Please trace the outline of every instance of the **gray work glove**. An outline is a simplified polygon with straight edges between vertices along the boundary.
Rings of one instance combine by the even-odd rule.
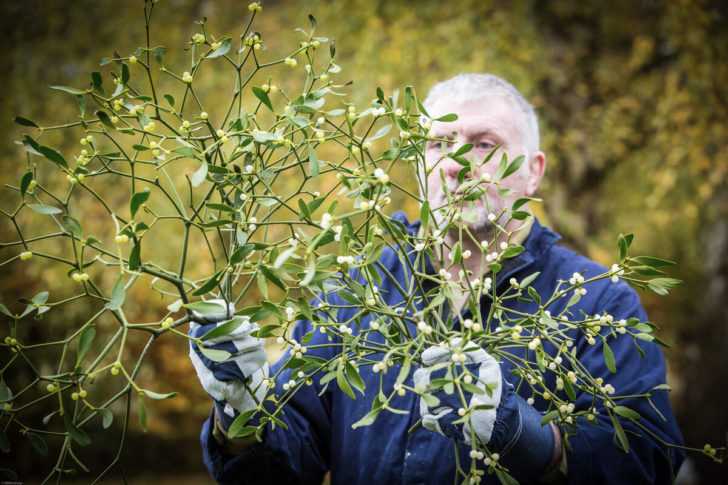
[[[499,462],[508,469],[510,474],[519,481],[534,480],[546,470],[553,456],[555,443],[554,433],[551,425],[541,426],[542,415],[514,392],[513,386],[503,378],[499,363],[483,349],[471,343],[463,344],[460,338],[454,338],[447,349],[437,346],[430,347],[422,353],[422,367],[416,371],[413,377],[415,386],[440,401],[431,408],[424,398],[420,398],[420,410],[424,427],[449,437],[455,438],[471,444],[471,435],[475,436],[477,449],[485,445],[489,451],[500,455]],[[458,392],[448,394],[436,379],[444,379],[448,367],[465,382],[472,378],[473,393],[463,388],[464,404]],[[468,419],[458,423],[462,416],[457,412],[461,409],[466,412],[470,411]]]
[[[250,322],[248,318],[239,316],[230,318],[235,310],[231,302],[226,310],[224,300],[212,300],[208,303],[220,304],[220,312],[201,314],[193,311],[193,318],[205,324],[190,323],[189,336],[203,339],[202,345],[205,349],[228,352],[229,356],[218,362],[218,356],[205,355],[195,341],[191,341],[190,358],[203,387],[215,401],[219,417],[226,430],[238,415],[258,407],[257,403],[264,398],[267,388],[263,381],[268,375],[267,355],[261,339],[251,336],[252,332],[258,329],[257,324]],[[216,330],[231,321],[235,321],[230,326],[235,328],[228,333],[224,329]]]

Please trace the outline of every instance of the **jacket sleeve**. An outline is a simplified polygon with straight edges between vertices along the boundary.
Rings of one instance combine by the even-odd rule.
[[[321,374],[317,374],[311,385],[304,385],[286,402],[281,419],[287,428],[267,426],[261,443],[255,445],[247,452],[233,456],[225,454],[212,435],[214,414],[204,424],[201,435],[204,463],[215,480],[223,484],[252,484],[256,485],[275,484],[321,484],[325,473],[331,468],[329,464],[332,435],[332,407],[338,393],[336,385],[320,386]],[[313,332],[307,347],[311,349],[306,354],[328,360],[334,357],[334,343],[341,342],[339,338],[320,333],[309,321],[299,321],[291,336],[298,342],[302,342],[304,334]],[[357,312],[357,308],[349,308],[334,290],[319,293],[319,299],[338,307],[338,312],[333,312],[330,317],[320,316],[329,323],[346,322]],[[291,369],[281,371],[276,380],[275,394],[281,396],[285,392],[282,386],[291,379]],[[392,215],[408,233],[415,234],[420,223],[410,224],[402,211]],[[389,269],[400,268],[396,254],[388,249],[382,258]],[[283,356],[271,369],[272,376],[284,366],[287,356]],[[351,278],[364,283],[362,276],[352,269]]]
[[[316,378],[311,385],[303,385],[286,404],[280,418],[288,428],[268,425],[263,435],[263,442],[255,445],[248,451],[234,456],[227,455],[218,444],[212,434],[214,414],[204,424],[201,435],[204,462],[214,479],[220,484],[249,484],[254,485],[277,484],[320,484],[329,467],[330,427],[330,391],[326,391],[320,396],[321,389]],[[282,385],[291,379],[291,369],[282,370],[276,381],[275,394],[281,396],[284,392]],[[293,337],[300,343],[303,336],[314,328],[309,322],[300,321],[293,333]],[[315,332],[308,346],[324,343],[326,336]],[[288,356],[284,356],[271,369],[273,375],[281,368]],[[317,353],[311,350],[307,355],[314,354],[326,359],[327,346]]]
[[[653,407],[645,397],[628,397],[618,399],[617,405],[630,408],[641,416],[637,423],[618,417],[629,443],[629,453],[617,450],[618,441],[610,414],[602,402],[596,402],[597,415],[595,425],[580,417],[577,433],[568,438],[570,446],[567,450],[568,478],[570,484],[592,484],[623,483],[656,484],[671,483],[684,455],[684,451],[673,448],[668,450],[661,442],[677,445],[684,444],[670,406],[667,389],[651,390],[665,382],[665,361],[657,343],[635,340],[627,333],[616,337],[608,334],[606,341],[614,355],[618,372],[612,373],[606,366],[602,340],[598,338],[596,345],[589,345],[584,338],[577,338],[576,344],[579,359],[594,377],[601,377],[615,388],[613,398],[650,393]],[[634,290],[622,281],[615,285],[605,282],[609,287],[605,290],[596,307],[609,313],[616,320],[635,317],[647,322],[647,317]],[[576,410],[591,408],[593,397],[587,392],[577,393]],[[635,345],[636,343],[644,354],[644,359]]]

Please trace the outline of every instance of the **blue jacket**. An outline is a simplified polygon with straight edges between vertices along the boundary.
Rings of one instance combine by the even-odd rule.
[[[303,386],[286,406],[282,418],[288,428],[266,429],[263,443],[240,455],[228,456],[223,454],[212,435],[212,416],[203,427],[201,438],[205,464],[218,482],[248,484],[320,484],[327,470],[331,470],[331,483],[353,485],[402,484],[449,484],[462,482],[462,477],[456,481],[455,442],[421,427],[411,434],[407,431],[420,417],[418,396],[411,392],[393,399],[390,406],[408,412],[404,415],[382,410],[373,425],[352,429],[351,425],[368,413],[379,387],[381,374],[372,372],[372,366],[362,366],[359,371],[366,385],[366,395],[351,400],[332,381],[324,392],[316,377],[312,386]],[[613,425],[607,412],[602,409],[594,425],[579,417],[578,433],[569,438],[571,448],[567,450],[568,476],[571,484],[631,483],[642,484],[671,483],[670,461],[663,446],[626,420],[622,420],[629,442],[629,454],[615,450]],[[615,396],[641,394],[665,382],[665,365],[663,356],[656,343],[639,341],[645,357],[641,358],[629,334],[608,341],[617,363],[617,374],[611,373],[607,368],[600,339],[592,346],[581,335],[574,334],[579,360],[594,377],[600,376],[617,390]],[[498,275],[497,291],[513,277],[520,280],[535,272],[541,272],[531,286],[546,298],[552,294],[558,279],[568,280],[574,272],[586,271],[585,278],[603,273],[606,268],[556,244],[560,236],[535,221],[522,253],[511,260]],[[622,281],[614,284],[607,278],[587,286],[588,292],[570,311],[592,315],[606,311],[617,319],[634,317],[646,322],[647,317],[634,290]],[[646,399],[622,399],[618,403],[637,411],[642,417],[640,423],[668,443],[682,444],[682,439],[670,407],[666,390],[652,391],[653,408]],[[405,289],[410,278],[395,252],[386,250],[379,261]],[[391,307],[404,300],[402,294],[387,278],[383,278],[380,294]],[[398,375],[396,364],[383,375],[383,389],[389,394]],[[575,409],[589,409],[593,397],[576,389]],[[509,306],[518,311],[537,312],[536,304],[511,299]],[[300,321],[292,335],[298,341],[314,328],[310,322]],[[461,465],[466,471],[470,465],[469,448],[460,443],[457,447]],[[327,335],[315,331],[308,346],[331,343]],[[328,359],[336,353],[335,348],[326,347],[308,352]],[[409,224],[402,213],[393,216],[407,226],[408,233],[416,233],[419,223]],[[511,368],[505,360],[501,367],[510,382],[518,387],[519,379],[507,371]],[[339,309],[338,321],[348,321],[357,309]],[[563,298],[550,308],[552,314],[559,314],[569,298]],[[672,450],[671,454],[675,473],[684,453]],[[555,389],[555,374],[548,371],[543,374],[549,388]],[[534,403],[535,408],[545,412],[549,403],[539,398]],[[277,388],[290,379],[290,371],[284,371],[278,379]],[[483,297],[480,310],[487,315],[491,301]],[[330,303],[347,305],[335,294],[327,296]],[[486,474],[482,483],[499,483],[494,475]],[[522,397],[529,398],[528,386],[521,386]],[[271,368],[274,373],[281,368],[285,358]],[[361,318],[362,328],[369,327],[369,318]],[[413,386],[411,373],[404,385]],[[546,352],[557,350],[545,345]],[[372,332],[368,338],[376,338],[377,332]]]

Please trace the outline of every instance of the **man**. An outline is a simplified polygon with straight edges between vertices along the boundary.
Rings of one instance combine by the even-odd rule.
[[[249,438],[229,439],[224,432],[237,414],[255,409],[265,371],[262,344],[249,335],[255,326],[246,323],[230,335],[206,343],[232,352],[231,362],[212,364],[194,346],[190,356],[205,388],[217,403],[201,434],[205,462],[216,480],[222,483],[319,483],[330,469],[332,484],[438,484],[461,483],[475,459],[480,473],[467,475],[470,482],[499,483],[495,474],[482,473],[499,464],[521,483],[665,483],[671,480],[670,461],[677,470],[683,455],[666,451],[660,443],[682,444],[664,389],[651,391],[654,408],[643,398],[623,398],[620,403],[641,414],[640,427],[626,421],[622,423],[629,436],[629,454],[620,453],[613,445],[614,427],[602,403],[576,385],[573,410],[594,410],[591,422],[579,417],[580,427],[564,446],[564,427],[541,423],[542,412],[548,408],[548,395],[522,383],[508,358],[498,362],[484,350],[454,339],[446,346],[433,346],[422,352],[420,368],[407,378],[388,406],[407,413],[381,412],[372,426],[350,426],[368,413],[377,390],[393,391],[399,372],[383,364],[359,369],[368,394],[353,401],[334,385],[322,386],[316,377],[310,386],[303,385],[284,408],[285,427],[267,428],[260,444]],[[427,262],[426,271],[446,278],[460,278],[458,269],[441,264],[444,255],[459,241],[463,251],[480,254],[483,243],[497,252],[501,242],[524,244],[525,251],[505,263],[497,278],[496,292],[503,292],[512,281],[540,272],[531,285],[541,295],[552,295],[557,282],[582,271],[585,279],[606,272],[603,267],[555,244],[560,237],[535,221],[525,224],[506,215],[516,198],[533,196],[544,173],[546,157],[539,149],[538,125],[534,110],[512,85],[493,75],[463,74],[434,86],[424,104],[432,118],[455,112],[459,118],[453,123],[434,123],[426,151],[426,181],[423,190],[441,228],[455,219],[435,250],[439,257]],[[635,350],[630,338],[609,340],[620,369],[616,374],[608,370],[601,345],[575,331],[572,339],[579,360],[592,376],[602,378],[623,397],[644,394],[665,381],[664,358],[654,343],[643,343],[644,360]],[[608,279],[594,282],[570,312],[590,315],[607,313],[615,319],[647,319],[634,291],[625,282],[611,283]],[[511,161],[524,154],[521,167],[502,182],[501,189],[513,189],[501,197],[492,185],[484,198],[465,203],[458,175],[463,166],[447,156],[468,142],[473,148],[466,156],[482,162],[495,150],[490,162],[472,167],[463,180],[482,180],[484,188],[493,177],[503,152]],[[461,400],[429,386],[443,362],[456,361],[456,353],[462,360],[463,378],[493,385],[486,394]],[[384,279],[378,294],[391,308],[403,302],[412,277],[393,251],[385,251],[379,262],[392,276]],[[307,345],[316,356],[329,360],[337,354],[325,334],[316,331]],[[455,328],[467,327],[472,317],[466,294],[450,308]],[[464,264],[469,278],[483,282],[489,270],[481,258],[468,258]],[[192,327],[191,336],[200,337],[228,314],[230,310],[206,318],[210,325]],[[515,311],[534,313],[539,306],[524,299],[507,304]],[[302,320],[291,335],[297,343],[316,327]],[[285,369],[276,380],[276,392],[298,377]],[[350,321],[357,309],[341,308],[336,316],[340,322]],[[557,375],[547,372],[542,376],[547,389],[556,389]],[[396,216],[413,236],[418,234],[419,223],[409,224],[401,214]],[[568,298],[562,298],[549,308],[557,315],[566,307]],[[480,313],[488,316],[491,299],[480,296]],[[437,398],[427,401],[405,389],[419,389]],[[548,358],[555,358],[559,348],[543,345]],[[526,357],[521,347],[508,354],[515,360]],[[343,303],[335,293],[323,297],[330,304]],[[362,331],[372,328],[369,316],[361,319]],[[371,331],[366,338],[375,343],[381,335]],[[457,417],[468,414],[468,424],[459,423]],[[271,367],[274,374],[280,371],[283,361]],[[424,281],[432,295],[435,283]],[[247,390],[258,389],[254,398]]]

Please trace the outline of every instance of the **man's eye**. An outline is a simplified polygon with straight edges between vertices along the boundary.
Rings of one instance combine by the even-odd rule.
[[[477,145],[478,148],[484,150],[491,150],[493,149],[495,145],[489,142],[479,142]]]
[[[435,150],[439,150],[446,151],[451,147],[452,147],[452,141],[432,140],[429,143],[428,148]]]

